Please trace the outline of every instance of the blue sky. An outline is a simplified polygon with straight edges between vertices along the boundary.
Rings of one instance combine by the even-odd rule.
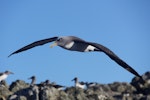
[[[0,52],[0,72],[7,70],[14,72],[15,74],[8,77],[7,82],[9,83],[14,81],[18,79],[25,80],[26,82],[30,82],[27,78],[33,75],[37,76],[37,82],[46,81],[44,80],[48,79],[62,85],[71,86],[73,85],[72,79],[77,76],[82,81],[94,82],[103,83],[110,83],[115,81],[124,82],[130,82],[134,75],[125,70],[113,61],[107,56],[103,53],[95,52],[89,53],[73,52],[65,50],[59,47],[49,48],[51,43],[47,44],[43,46],[34,48],[16,55],[7,58],[8,55],[18,49],[26,45],[35,41],[55,36],[71,36],[69,35],[77,36],[88,41],[95,42],[99,43],[109,48],[114,52],[121,58],[130,65],[140,74],[142,74],[150,70],[150,58],[149,53],[150,49],[149,45],[150,41],[150,1],[148,0],[141,1],[141,0],[100,0],[91,1],[85,0],[74,0],[63,0],[65,1],[57,0],[54,1],[50,0],[40,1],[36,0],[28,1],[11,0],[9,1],[0,1],[0,38],[1,36],[0,43],[1,47]]]

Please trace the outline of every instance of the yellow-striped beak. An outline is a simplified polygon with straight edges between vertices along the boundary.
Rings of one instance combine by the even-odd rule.
[[[55,42],[49,46],[51,47],[49,48],[53,48],[53,47],[58,45],[57,42]]]

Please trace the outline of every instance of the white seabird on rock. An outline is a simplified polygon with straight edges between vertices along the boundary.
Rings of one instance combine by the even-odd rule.
[[[75,81],[75,87],[78,88],[85,89],[85,83],[83,82],[79,82],[77,77],[76,77],[71,81]]]
[[[9,76],[7,75],[13,74],[15,73],[8,71],[4,71],[6,72],[0,73],[0,82],[4,80]]]

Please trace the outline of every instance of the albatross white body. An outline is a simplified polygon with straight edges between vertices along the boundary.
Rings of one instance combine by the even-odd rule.
[[[67,44],[66,43],[65,48],[70,49],[74,44],[74,42],[71,42]]]

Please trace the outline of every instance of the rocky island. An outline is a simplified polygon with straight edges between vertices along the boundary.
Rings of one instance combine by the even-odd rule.
[[[46,83],[34,84],[29,84],[22,80],[17,80],[13,82],[9,85],[4,81],[1,83],[0,88],[0,100],[150,100],[150,72],[146,72],[146,73],[142,75],[142,76],[145,81],[144,84],[138,77],[134,77],[131,81],[130,83],[126,82],[117,82],[106,84],[95,83],[94,85],[90,85],[90,83],[86,83],[86,88],[82,89],[82,88],[71,86],[73,87],[63,87],[63,89],[59,89],[58,87],[60,87],[58,85],[54,84],[53,85],[49,83],[45,84]]]

